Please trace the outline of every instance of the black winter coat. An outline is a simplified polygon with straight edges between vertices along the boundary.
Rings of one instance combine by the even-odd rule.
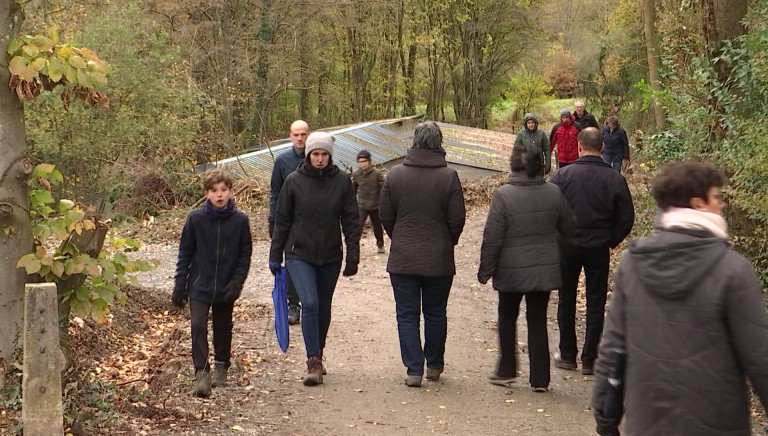
[[[603,155],[603,159],[609,162],[617,162],[623,160],[630,160],[630,155],[629,146],[626,132],[619,124],[611,133],[609,126],[606,125],[602,132],[604,146]]]
[[[600,128],[595,118],[592,114],[585,110],[583,117],[578,117],[578,115],[575,111],[572,115],[572,119],[576,122],[580,124],[582,129],[589,127]]]
[[[284,252],[286,259],[297,258],[314,265],[321,265],[342,261],[343,255],[341,234],[343,230],[347,250],[346,259],[347,264],[359,264],[360,225],[355,195],[349,176],[333,165],[320,171],[311,167],[306,161],[298,170],[288,176],[278,199],[275,221],[275,225],[270,252],[270,262],[282,264]]]
[[[570,245],[577,247],[616,247],[630,232],[634,223],[634,208],[632,198],[626,181],[620,173],[614,170],[600,156],[583,156],[572,164],[560,170],[550,179],[551,183],[558,185],[574,213],[576,220],[576,229]]]
[[[175,277],[177,283],[185,284],[190,299],[210,304],[223,302],[222,290],[229,281],[237,278],[244,281],[249,271],[252,252],[252,242],[248,218],[243,212],[235,210],[227,217],[217,217],[205,212],[205,206],[194,210],[189,215],[182,231]]]
[[[409,149],[403,164],[393,167],[385,181],[380,200],[379,211],[383,226],[392,241],[386,270],[391,273],[430,276],[446,276],[455,275],[454,247],[458,242],[465,223],[465,206],[461,183],[456,170],[447,167],[444,154],[435,151],[418,149]]]
[[[502,292],[520,292],[549,291],[561,287],[560,256],[560,243],[574,232],[574,217],[568,204],[557,186],[546,182],[540,177],[532,179],[521,172],[512,174],[508,183],[495,191],[483,234],[478,280],[483,283],[493,276],[493,288]]]
[[[761,285],[750,263],[730,248],[727,241],[700,229],[669,228],[659,230],[649,237],[634,241],[622,258],[615,277],[615,285],[596,363],[592,409],[602,409],[606,391],[613,349],[626,349],[625,400],[626,408],[625,427],[627,435],[750,436],[751,430],[747,376],[764,406],[768,400],[768,322]]]

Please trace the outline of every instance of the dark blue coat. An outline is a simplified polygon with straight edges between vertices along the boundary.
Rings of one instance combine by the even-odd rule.
[[[602,132],[603,142],[605,145],[603,152],[603,158],[608,162],[617,162],[623,160],[629,160],[630,156],[628,140],[625,130],[618,124],[612,133],[607,125]]]
[[[305,156],[304,152],[297,153],[293,146],[287,150],[279,154],[275,160],[270,183],[269,218],[274,220],[277,203],[280,192],[289,174],[293,173],[304,161]]]
[[[210,304],[222,302],[222,290],[229,281],[235,278],[245,279],[249,272],[252,250],[252,242],[248,218],[243,212],[235,210],[227,217],[215,217],[205,212],[205,206],[192,211],[189,215],[182,231],[176,273],[176,281],[186,281],[186,286],[190,299]]]

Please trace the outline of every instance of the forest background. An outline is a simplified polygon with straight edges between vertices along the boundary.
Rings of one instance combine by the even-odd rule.
[[[525,111],[538,112],[545,124],[554,122],[561,107],[572,107],[573,98],[582,98],[601,124],[608,115],[617,114],[631,137],[634,163],[643,162],[652,172],[669,159],[709,159],[727,170],[729,217],[737,248],[749,255],[765,280],[768,275],[768,193],[765,188],[768,177],[768,0],[610,0],[355,0],[126,0],[118,1],[32,0],[26,3],[22,33],[37,34],[56,26],[64,39],[93,49],[114,68],[104,92],[110,97],[109,107],[93,109],[75,103],[66,108],[57,93],[45,93],[25,106],[27,142],[35,161],[55,164],[65,177],[58,194],[94,205],[108,215],[144,217],[194,202],[200,195],[199,183],[191,171],[197,165],[265,146],[267,141],[285,137],[291,120],[303,118],[313,129],[409,115],[472,126],[515,132]]]

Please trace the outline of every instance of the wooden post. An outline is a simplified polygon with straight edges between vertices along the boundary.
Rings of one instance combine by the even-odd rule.
[[[24,341],[22,417],[25,435],[60,436],[63,431],[63,415],[61,377],[61,372],[64,367],[64,357],[59,345],[57,290],[56,285],[52,283],[43,284],[27,284],[25,292]]]

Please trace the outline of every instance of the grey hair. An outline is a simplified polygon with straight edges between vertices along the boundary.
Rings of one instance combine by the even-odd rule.
[[[411,149],[420,149],[436,151],[446,153],[442,146],[442,141],[443,137],[440,129],[436,122],[432,121],[426,121],[415,126],[413,141]]]

